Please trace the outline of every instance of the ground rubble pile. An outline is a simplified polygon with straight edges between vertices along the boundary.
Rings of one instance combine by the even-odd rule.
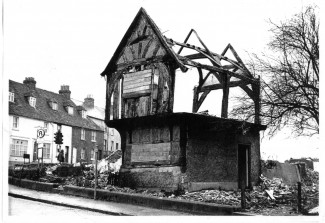
[[[98,170],[97,188],[114,192],[133,193],[142,194],[162,198],[166,198],[186,200],[203,202],[235,206],[241,206],[241,195],[240,190],[236,191],[212,190],[205,190],[193,192],[182,191],[177,193],[168,193],[163,191],[155,192],[148,190],[139,190],[123,187],[113,186],[119,184],[112,184],[110,180],[114,177],[118,178],[118,172],[114,171],[114,169],[106,165],[105,168]],[[296,212],[298,204],[297,201],[297,185],[286,185],[281,178],[277,178],[269,179],[261,174],[259,183],[257,186],[253,186],[252,190],[248,190],[245,192],[246,198],[246,209],[255,213],[261,213],[268,208],[274,208],[284,206],[292,207],[292,211]],[[46,176],[40,178],[40,181],[55,183],[60,183],[64,185],[71,185],[89,188],[94,188],[95,182],[95,173],[94,164],[83,166],[83,167],[80,175],[75,175],[64,177],[55,176],[57,166],[48,166],[46,172]],[[319,192],[318,181],[319,177],[318,172],[308,169],[306,171],[306,177],[302,179],[302,211],[306,213],[310,210],[315,210],[319,203]]]

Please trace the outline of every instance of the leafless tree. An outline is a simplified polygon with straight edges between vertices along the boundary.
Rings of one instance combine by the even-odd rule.
[[[268,45],[269,49],[272,54],[264,54],[260,56],[253,55],[249,66],[254,74],[260,75],[261,79],[261,115],[262,123],[268,125],[269,133],[271,136],[275,134],[284,127],[291,127],[295,136],[319,134],[319,21],[316,6],[309,6],[305,10],[286,21],[276,24],[270,21],[271,26],[272,38]],[[247,97],[241,97],[236,107],[232,110],[231,115],[234,117],[243,117],[247,120],[251,119],[254,114],[254,106],[251,100]]]

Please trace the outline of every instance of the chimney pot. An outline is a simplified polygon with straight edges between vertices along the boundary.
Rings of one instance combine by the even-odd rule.
[[[26,77],[24,81],[23,80],[23,84],[27,85],[30,89],[31,90],[35,90],[36,86],[36,82],[33,77]]]
[[[70,100],[71,92],[69,89],[69,86],[67,85],[62,85],[61,88],[61,90],[59,90],[59,94],[64,96],[66,98]]]
[[[94,100],[92,96],[92,95],[89,94],[84,100],[83,106],[87,109],[93,109],[94,107]]]

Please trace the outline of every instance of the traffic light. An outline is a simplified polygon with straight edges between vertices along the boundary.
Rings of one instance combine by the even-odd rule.
[[[58,132],[54,133],[54,140],[56,144],[63,144],[63,135],[59,129]]]

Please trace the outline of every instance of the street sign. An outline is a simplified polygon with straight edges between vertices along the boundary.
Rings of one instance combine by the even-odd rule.
[[[37,138],[43,138],[45,134],[45,130],[43,129],[38,129],[37,132]]]

